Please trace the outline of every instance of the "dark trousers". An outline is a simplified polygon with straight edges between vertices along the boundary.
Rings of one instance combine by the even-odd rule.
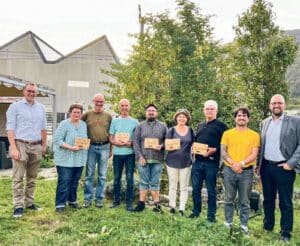
[[[192,190],[193,206],[194,204],[193,210],[193,214],[198,216],[201,212],[202,202],[201,193],[204,180],[207,188],[208,198],[208,205],[207,218],[214,219],[215,217],[217,205],[216,204],[216,182],[219,164],[215,162],[211,161],[200,161],[196,160],[192,166],[191,175],[192,184],[193,192]]]
[[[279,206],[281,214],[281,218],[280,222],[281,230],[287,232],[291,232],[293,227],[293,205],[292,201],[293,191],[293,186],[295,179],[295,172],[292,170],[285,170],[275,164],[270,164],[266,162],[268,161],[263,161],[261,169],[261,176],[263,188],[264,201],[263,204],[265,217],[264,218],[264,228],[268,230],[273,230],[275,222],[275,213],[274,215],[275,207],[275,203],[277,191],[279,196]]]
[[[82,173],[83,167],[68,167],[56,166],[58,175],[58,180],[57,184],[56,195],[55,206],[58,207],[65,207],[66,203],[77,203],[77,190],[80,178]]]
[[[134,196],[134,176],[135,160],[135,156],[134,154],[130,154],[128,155],[114,155],[113,158],[114,183],[114,201],[116,202],[120,202],[122,197],[121,192],[121,185],[122,173],[125,165],[126,177],[126,181],[127,185],[126,192],[126,202],[128,206],[132,203]]]

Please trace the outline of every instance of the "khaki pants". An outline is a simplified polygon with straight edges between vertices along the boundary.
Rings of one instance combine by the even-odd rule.
[[[20,208],[31,206],[34,202],[34,191],[36,179],[40,162],[42,156],[42,152],[41,145],[32,145],[19,142],[16,142],[16,146],[20,154],[20,160],[13,160],[13,181],[12,185],[13,193],[13,202],[15,209]],[[23,178],[26,172],[26,181],[25,192],[23,185]]]
[[[191,172],[191,167],[183,168],[182,169],[169,167],[167,165],[167,169],[169,180],[169,206],[172,208],[176,208],[176,202],[177,190],[178,182],[179,180],[180,192],[180,199],[179,210],[185,211],[185,206],[188,199],[188,188]]]

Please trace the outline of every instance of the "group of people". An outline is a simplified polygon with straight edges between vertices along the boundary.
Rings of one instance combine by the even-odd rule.
[[[56,130],[54,138],[54,158],[58,175],[55,204],[56,212],[63,212],[68,204],[71,208],[78,209],[77,190],[84,166],[86,166],[84,185],[84,208],[90,207],[94,199],[96,208],[102,208],[105,190],[108,159],[113,154],[114,192],[114,199],[109,208],[120,206],[122,197],[121,190],[122,173],[125,166],[126,182],[126,210],[130,212],[140,212],[144,210],[148,191],[150,191],[154,202],[153,212],[163,212],[160,202],[160,179],[165,159],[169,181],[169,205],[171,215],[176,213],[176,199],[178,184],[180,192],[178,213],[183,216],[188,198],[188,188],[191,177],[193,208],[188,218],[198,218],[202,210],[202,188],[205,181],[208,196],[207,221],[216,222],[217,199],[216,190],[216,183],[220,162],[224,160],[225,214],[225,226],[232,227],[236,196],[238,193],[240,223],[242,232],[248,234],[248,224],[251,192],[254,170],[261,176],[264,200],[263,202],[264,214],[263,226],[265,230],[272,231],[275,223],[275,204],[277,192],[279,197],[281,240],[289,242],[293,225],[293,205],[292,200],[295,175],[294,169],[300,160],[300,118],[283,114],[286,106],[283,95],[277,94],[271,98],[269,106],[272,115],[262,122],[260,134],[248,128],[250,113],[246,107],[239,107],[233,114],[235,126],[232,130],[217,118],[218,104],[213,100],[206,101],[203,108],[205,120],[199,124],[196,132],[188,125],[192,118],[188,110],[179,108],[174,115],[175,126],[168,129],[165,124],[158,120],[158,107],[154,104],[147,105],[145,109],[146,120],[140,123],[129,115],[131,104],[126,98],[119,101],[120,116],[114,118],[104,109],[105,99],[102,94],[96,94],[93,99],[93,109],[83,113],[83,107],[79,104],[72,104],[69,109],[69,118],[61,122]],[[7,114],[7,132],[13,164],[13,194],[14,210],[13,217],[17,218],[23,215],[24,209],[37,210],[42,209],[34,203],[34,187],[40,160],[46,149],[46,120],[44,106],[35,100],[38,88],[34,83],[27,83],[23,91],[24,99],[10,105]],[[134,178],[135,162],[139,173],[139,201],[133,208],[134,194]],[[87,149],[75,144],[76,138],[89,139],[91,143]],[[166,140],[173,140],[173,147],[166,150]],[[26,173],[26,186],[24,191],[23,178]],[[96,165],[98,174],[95,182]]]

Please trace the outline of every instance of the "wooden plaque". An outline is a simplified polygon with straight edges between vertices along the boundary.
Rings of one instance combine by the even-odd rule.
[[[90,139],[80,138],[75,138],[75,146],[77,146],[84,149],[88,149],[90,145]]]
[[[193,146],[194,154],[204,155],[206,154],[208,149],[208,145],[206,144],[198,143],[194,142]]]
[[[146,148],[150,148],[152,149],[159,145],[159,141],[158,138],[145,138],[144,143],[144,147]]]
[[[124,142],[128,142],[130,139],[129,133],[116,133],[114,137],[115,140],[117,141]]]
[[[174,139],[166,139],[165,142],[165,149],[169,151],[172,150],[176,150],[180,149],[180,139],[178,138]]]

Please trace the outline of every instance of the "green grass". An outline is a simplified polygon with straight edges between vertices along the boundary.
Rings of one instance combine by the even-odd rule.
[[[218,222],[215,224],[207,223],[205,219],[206,208],[199,218],[192,220],[186,217],[180,217],[177,213],[174,217],[168,214],[169,209],[164,207],[165,214],[158,214],[151,211],[151,206],[141,213],[127,213],[124,205],[112,210],[108,207],[111,201],[105,201],[105,205],[103,209],[98,209],[94,207],[75,211],[70,208],[63,214],[57,214],[54,210],[54,204],[56,181],[42,180],[37,180],[36,195],[36,203],[42,207],[43,211],[36,212],[26,211],[25,215],[19,219],[12,219],[12,213],[11,178],[0,179],[0,245],[53,245],[57,246],[62,245],[224,245],[228,246],[233,245],[282,245],[279,241],[279,213],[276,217],[276,226],[273,232],[267,233],[262,230],[262,216],[257,216],[249,221],[250,237],[246,237],[241,234],[238,225],[238,217],[235,216],[236,225],[232,235],[230,236],[228,231],[223,225],[223,209],[219,207],[217,216]],[[300,224],[299,220],[300,214],[300,210],[299,201],[297,201],[298,206],[295,210],[295,216],[294,235],[289,245],[300,245]],[[79,199],[82,203],[83,193],[83,187],[81,182],[79,189]],[[190,213],[192,208],[191,199],[189,199],[186,214]]]

